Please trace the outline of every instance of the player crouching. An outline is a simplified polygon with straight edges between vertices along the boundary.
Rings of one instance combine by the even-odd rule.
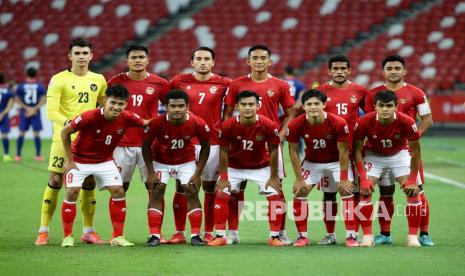
[[[310,244],[307,234],[308,205],[307,196],[320,179],[326,176],[330,178],[329,183],[337,184],[334,190],[338,188],[342,198],[344,213],[344,220],[346,228],[346,247],[357,247],[358,243],[355,237],[355,228],[353,184],[353,175],[349,165],[349,129],[346,122],[343,118],[333,114],[324,112],[325,104],[327,97],[324,93],[315,89],[304,92],[301,99],[305,113],[291,121],[288,128],[287,139],[289,143],[289,151],[294,173],[296,178],[293,189],[295,198],[293,203],[295,222],[298,230],[299,236],[294,246],[302,247]],[[299,155],[299,141],[302,137],[305,142],[305,159],[301,165]]]
[[[202,219],[202,209],[198,194],[201,184],[201,176],[210,153],[210,130],[206,122],[199,117],[187,112],[189,105],[189,97],[184,91],[173,89],[166,94],[167,114],[158,117],[150,123],[148,132],[142,146],[142,152],[148,173],[148,182],[151,192],[151,197],[148,208],[148,220],[150,236],[146,244],[148,246],[158,246],[160,242],[160,232],[164,214],[163,201],[167,183],[171,177],[180,181],[187,198],[187,213],[191,226],[191,244],[195,246],[205,245],[200,236],[200,230]],[[192,141],[194,137],[198,139],[201,147],[199,155],[198,164],[196,164],[195,147]]]
[[[219,170],[220,176],[215,188],[216,192],[214,207],[214,217],[217,236],[207,245],[212,246],[220,246],[228,244],[225,235],[226,223],[229,211],[229,201],[232,191],[239,192],[241,182],[249,180],[257,183],[261,194],[265,194],[268,204],[268,218],[270,226],[270,236],[268,244],[272,246],[283,246],[288,244],[280,239],[279,234],[284,214],[285,204],[280,195],[282,191],[281,184],[278,174],[278,147],[280,140],[278,131],[279,127],[276,123],[265,117],[256,114],[259,100],[257,93],[245,91],[239,93],[236,99],[236,107],[239,111],[239,115],[231,118],[222,123],[220,135],[220,159]]]
[[[374,239],[372,233],[372,220],[373,210],[372,199],[373,185],[383,172],[390,170],[399,183],[407,196],[406,214],[408,221],[408,235],[406,245],[410,247],[417,247],[421,246],[417,238],[421,217],[421,200],[419,194],[419,188],[417,184],[420,159],[420,137],[415,122],[412,118],[397,111],[397,97],[394,92],[388,90],[379,92],[375,96],[375,111],[368,114],[359,119],[355,127],[355,157],[357,170],[361,181],[360,186],[361,196],[359,206],[360,223],[363,231],[363,240],[360,246],[374,246]],[[412,150],[410,156],[407,148]],[[362,157],[362,149],[366,156]]]
[[[74,240],[72,234],[73,225],[76,213],[76,201],[85,178],[92,175],[95,179],[96,183],[100,190],[107,189],[112,196],[109,204],[110,216],[113,228],[113,234],[109,244],[113,246],[133,246],[134,244],[126,240],[123,235],[126,212],[126,202],[120,174],[113,160],[113,152],[127,128],[147,126],[149,122],[130,112],[124,110],[127,105],[128,91],[123,87],[117,85],[107,89],[103,108],[94,109],[83,113],[70,122],[61,132],[61,136],[67,161],[65,165],[65,175],[66,193],[62,208],[62,220],[64,232],[64,238],[61,246],[66,247],[74,246]],[[78,135],[71,147],[71,134],[79,131]]]

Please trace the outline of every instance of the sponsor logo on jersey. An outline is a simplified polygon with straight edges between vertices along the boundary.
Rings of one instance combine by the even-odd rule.
[[[71,88],[73,91],[75,89],[75,85],[72,85]]]
[[[357,101],[357,97],[354,95],[353,94],[350,98],[350,102],[352,103],[356,103]]]
[[[327,97],[327,102],[331,101],[331,98],[329,97]]]
[[[167,135],[164,136],[165,139],[169,139],[169,136]]]
[[[240,140],[241,138],[241,136],[237,136],[236,138]]]
[[[216,86],[211,86],[213,87],[210,87],[209,91],[211,94],[215,94],[217,91],[218,90]]]
[[[100,128],[99,130],[98,128],[96,131],[96,134],[100,134],[101,132]]]
[[[155,92],[154,88],[150,87],[147,87],[145,92],[147,93],[145,94],[151,95]]]
[[[326,137],[326,139],[332,139],[333,137],[333,135],[331,134],[327,134]]]
[[[117,132],[118,136],[119,135],[123,134],[124,130],[125,129],[118,129]]]
[[[265,138],[263,136],[257,135],[256,134],[256,139],[257,141],[261,141]]]
[[[275,93],[274,92],[272,89],[269,89],[267,92],[268,96],[270,97],[274,96]]]
[[[92,83],[90,86],[91,91],[96,92],[98,88],[96,84]]]
[[[372,135],[373,139],[377,139],[377,135],[373,135],[373,137]]]
[[[395,134],[394,137],[396,139],[400,139],[401,135],[399,134]]]
[[[401,104],[405,104],[407,101],[407,99],[405,98],[400,98],[399,101]]]
[[[185,135],[184,140],[188,140],[191,139],[191,136],[186,136]]]
[[[309,136],[310,135],[306,134],[305,133],[304,138],[308,139],[306,138],[309,138]]]
[[[191,88],[191,86],[189,85],[185,88],[188,90],[192,89]]]

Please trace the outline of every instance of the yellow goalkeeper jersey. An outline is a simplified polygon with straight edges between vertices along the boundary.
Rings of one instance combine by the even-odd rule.
[[[48,87],[46,108],[47,118],[53,122],[53,140],[61,140],[61,130],[63,129],[65,122],[88,110],[96,108],[98,98],[104,96],[107,86],[104,76],[90,71],[85,76],[80,76],[76,75],[69,70],[66,70],[54,75],[51,79]],[[77,134],[74,134],[72,138],[73,140]]]

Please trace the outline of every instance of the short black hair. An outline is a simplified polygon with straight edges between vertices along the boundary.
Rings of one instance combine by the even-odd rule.
[[[304,105],[306,101],[310,98],[315,97],[317,98],[324,103],[327,101],[327,97],[325,93],[319,90],[315,89],[311,89],[306,91],[302,94],[301,101],[302,105]]]
[[[206,46],[201,46],[199,47],[193,51],[191,56],[191,60],[194,60],[195,54],[198,51],[206,51],[210,52],[211,56],[212,56],[212,60],[215,60],[215,54],[214,50]]]
[[[260,50],[267,51],[269,57],[271,57],[271,53],[270,49],[266,46],[261,44],[259,44],[252,46],[248,51],[248,55],[250,58],[251,53],[256,50]]]
[[[289,75],[293,75],[294,73],[294,68],[290,65],[288,65],[284,67],[284,69],[285,73]]]
[[[338,55],[332,56],[328,61],[328,69],[331,69],[332,67],[332,63],[337,62],[346,62],[348,68],[351,68],[350,62],[347,56],[340,54]]]
[[[382,68],[383,70],[387,62],[400,62],[405,69],[405,61],[403,57],[399,55],[390,55],[386,57],[385,58],[382,62]]]
[[[255,97],[257,103],[258,103],[260,98],[259,98],[258,94],[252,91],[246,90],[239,92],[237,96],[236,97],[236,103],[239,103],[241,99],[245,98],[254,97]]]
[[[90,47],[88,48],[92,49],[92,45],[93,46],[91,42],[87,40],[80,38],[72,40],[70,44],[69,45],[69,51],[71,51],[74,46],[83,47]]]
[[[31,78],[35,78],[37,75],[37,69],[32,67],[28,68],[26,71],[26,75]]]
[[[1,72],[0,75],[0,84],[6,83],[5,82],[5,78],[3,74]]]
[[[375,106],[378,101],[379,101],[383,103],[388,103],[392,101],[394,101],[394,102],[397,107],[397,96],[394,91],[388,90],[384,90],[377,93],[374,98],[375,102]]]
[[[105,93],[106,97],[112,97],[121,99],[126,100],[129,98],[129,93],[127,89],[123,86],[119,85],[116,85],[108,87]]]
[[[189,98],[188,94],[184,91],[180,89],[172,89],[167,93],[166,98],[166,103],[168,104],[170,99],[184,99],[187,106],[189,103]]]
[[[145,46],[141,45],[137,45],[133,44],[134,45],[130,45],[126,50],[126,58],[128,58],[130,53],[130,52],[135,51],[144,51],[148,57],[148,48]]]

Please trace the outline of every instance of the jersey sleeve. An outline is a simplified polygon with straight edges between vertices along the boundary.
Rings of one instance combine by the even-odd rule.
[[[88,115],[86,114],[88,113],[84,113],[77,116],[72,120],[71,119],[70,126],[75,130],[80,130],[85,129],[91,120],[90,120]]]
[[[155,138],[158,132],[158,128],[159,128],[158,124],[159,120],[155,119],[152,119],[154,120],[151,120],[148,126],[147,131],[144,135],[144,140],[148,140],[153,141]]]
[[[139,115],[132,112],[127,112],[126,118],[130,127],[143,127],[144,121]]]
[[[349,140],[350,131],[348,126],[346,122],[342,117],[340,121],[339,119],[337,122],[336,129],[338,136],[337,141],[340,142],[348,142]]]
[[[420,138],[417,127],[415,121],[411,118],[407,116],[404,116],[402,120],[402,122],[403,132],[404,132],[407,139],[407,140],[412,141],[419,140]]]
[[[46,110],[47,118],[53,122],[59,125],[63,126],[68,119],[68,118],[59,112],[62,92],[63,87],[61,82],[54,77],[53,76],[49,84],[47,96]]]
[[[364,140],[365,136],[365,131],[363,122],[360,117],[360,119],[358,119],[355,125],[354,130],[354,139],[359,140]]]
[[[299,143],[300,137],[300,136],[298,132],[299,127],[299,123],[298,118],[295,118],[289,123],[287,132],[286,133],[286,140],[291,143]]]
[[[288,83],[284,81],[283,81],[281,86],[280,103],[283,109],[286,109],[292,107],[295,103],[295,101],[291,94],[291,89]]]
[[[230,120],[226,121],[221,124],[219,135],[219,144],[220,146],[229,147],[230,145],[231,127]]]
[[[375,111],[374,106],[374,93],[373,91],[369,91],[366,96],[363,110],[367,113]]]
[[[423,116],[431,113],[431,110],[425,94],[422,90],[416,90],[413,96],[416,106],[417,111],[420,116]]]
[[[228,106],[235,106],[236,102],[236,97],[238,93],[238,89],[236,85],[232,82],[227,89],[224,102]]]
[[[200,142],[201,141],[209,141],[211,136],[211,132],[208,126],[205,121],[200,118],[197,118],[196,121],[196,135]]]
[[[279,126],[278,124],[274,122],[270,122],[268,125],[268,135],[267,140],[268,144],[275,145],[280,144],[279,130]]]

